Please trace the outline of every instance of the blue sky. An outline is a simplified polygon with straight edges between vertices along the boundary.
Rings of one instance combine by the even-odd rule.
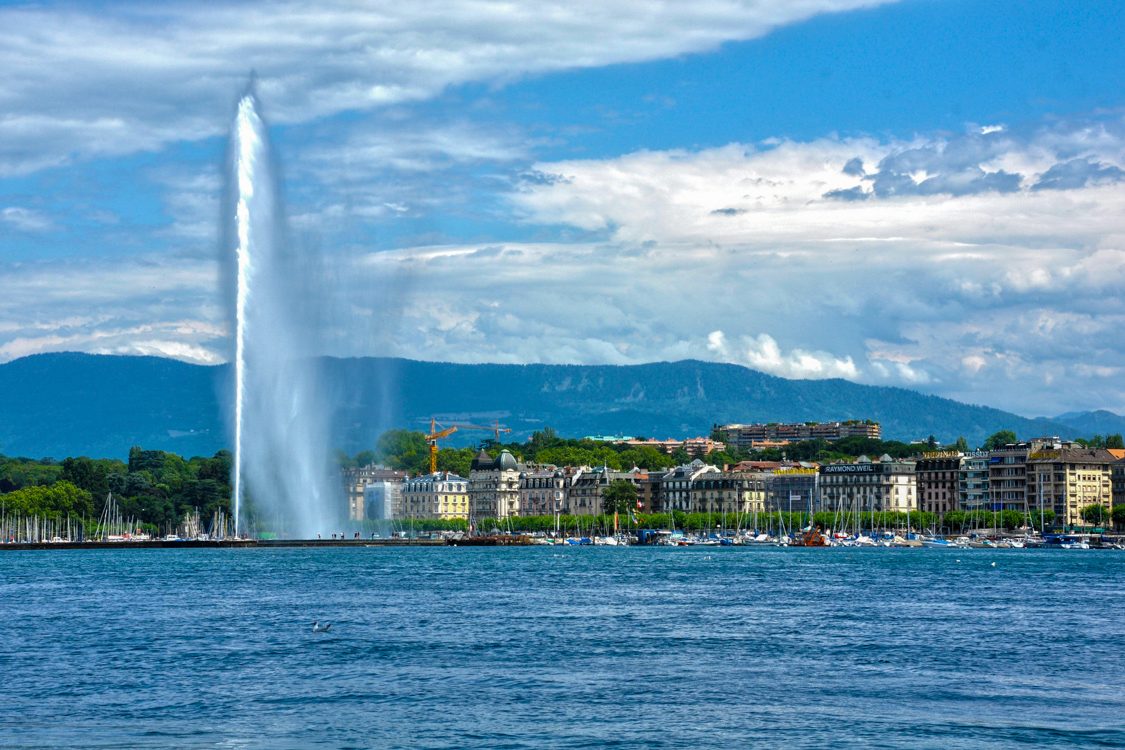
[[[340,355],[395,355],[451,361],[630,363],[691,358],[735,362],[789,377],[844,377],[858,382],[898,385],[1035,415],[1101,407],[1125,412],[1122,289],[1125,273],[1125,11],[1116,3],[813,0],[790,2],[704,0],[690,5],[608,1],[584,9],[568,4],[244,4],[4,4],[0,11],[0,262],[0,360],[56,350],[159,354],[200,362],[224,361],[231,345],[221,286],[223,187],[229,119],[253,69],[282,173],[292,246],[307,255],[319,312],[314,318],[318,351]]]

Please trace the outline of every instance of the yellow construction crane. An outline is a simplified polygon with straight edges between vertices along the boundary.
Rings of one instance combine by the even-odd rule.
[[[490,426],[486,426],[462,423],[443,427],[437,423],[435,418],[431,418],[430,430],[425,439],[429,445],[430,463],[430,473],[434,474],[437,470],[438,440],[447,437],[457,431],[469,429],[476,430],[485,430],[493,432],[498,443],[500,433],[510,433],[511,429],[496,422]]]

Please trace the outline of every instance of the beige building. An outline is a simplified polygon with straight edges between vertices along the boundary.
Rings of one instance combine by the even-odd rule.
[[[434,519],[467,519],[469,514],[469,497],[468,480],[458,475],[447,472],[436,473],[405,480],[402,485],[403,518]]]
[[[568,488],[563,512],[572,515],[599,515],[604,511],[602,499],[604,491],[612,482],[620,480],[631,482],[638,487],[638,498],[641,494],[641,486],[648,472],[617,471],[601,467],[594,468],[582,467],[574,477]]]
[[[505,450],[494,460],[483,449],[472,462],[468,483],[468,489],[470,504],[470,521],[475,523],[487,518],[504,518],[520,515],[520,476],[526,467],[521,466],[512,454]]]
[[[736,515],[764,511],[766,498],[766,481],[760,474],[748,472],[723,472],[706,470],[696,476],[691,485],[691,505],[693,512]]]
[[[1111,448],[1106,450],[1114,457],[1115,461],[1111,469],[1112,479],[1112,502],[1114,506],[1121,505],[1125,505],[1125,449],[1117,449]]]
[[[539,466],[529,465],[519,476],[519,504],[521,515],[526,516],[552,515],[564,512],[568,488],[578,473],[571,468],[561,469],[552,465]]]
[[[662,478],[660,495],[664,511],[675,511],[692,512],[694,508],[693,503],[692,488],[696,478],[705,473],[718,474],[720,469],[713,465],[705,464],[701,459],[695,459],[690,463],[676,467],[667,472]]]
[[[831,464],[820,467],[819,483],[821,499],[821,509],[827,511],[853,512],[890,511],[904,512],[918,510],[915,465],[913,461],[898,461],[885,454],[876,462],[863,455],[854,463]]]
[[[1032,516],[1041,507],[1055,510],[1055,524],[1069,526],[1085,526],[1090,525],[1081,517],[1082,510],[1089,505],[1102,505],[1109,512],[1112,507],[1112,468],[1116,458],[1105,449],[1089,449],[1076,446],[1043,448],[1030,454],[1027,459],[1027,507]]]

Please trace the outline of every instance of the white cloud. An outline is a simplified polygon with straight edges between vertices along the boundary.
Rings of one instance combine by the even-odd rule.
[[[778,376],[797,379],[856,378],[860,372],[851,357],[839,358],[824,351],[810,351],[798,348],[784,352],[773,337],[766,333],[741,337],[739,346],[731,347],[724,332],[716,329],[707,336],[707,349],[721,359],[747,365],[752,368]]]
[[[1075,157],[1118,168],[1125,163],[1125,127],[1110,125],[988,134],[1003,143],[918,136],[906,143],[863,138],[730,146],[699,151],[643,152],[610,159],[537,164],[539,174],[559,177],[522,182],[512,200],[528,224],[569,225],[602,233],[603,242],[495,242],[418,247],[354,254],[352,245],[327,249],[323,265],[310,264],[328,307],[317,312],[324,352],[345,355],[390,355],[465,362],[633,363],[691,358],[736,362],[788,377],[842,377],[863,382],[917,387],[964,400],[1035,413],[1097,407],[1125,410],[1125,389],[1114,374],[1125,367],[1125,190],[1120,182],[1086,181],[1078,187],[1034,190],[1040,175]],[[148,347],[197,361],[212,361],[226,354],[216,263],[149,257],[123,265],[12,266],[0,275],[0,319],[16,324],[0,330],[0,357],[65,347],[105,350]],[[869,184],[882,172],[904,174],[921,160],[927,177],[987,173],[995,163],[1020,177],[1018,189],[879,194]],[[217,213],[216,182],[171,174],[175,212],[186,217],[168,239],[204,237]],[[374,194],[369,204],[328,203],[301,214],[301,228],[315,235],[362,211],[412,211],[411,200]],[[501,140],[488,149],[455,148],[447,164],[509,158]],[[191,320],[213,324],[214,330],[135,329],[153,321]],[[364,147],[382,141],[360,135],[339,145],[365,169]],[[420,133],[416,155],[426,160],[447,147]],[[859,201],[825,197],[828,192],[857,187],[871,195]],[[297,168],[331,170],[333,158],[316,156]],[[52,320],[98,320],[53,329]],[[95,330],[113,331],[114,341],[95,340]]]
[[[272,120],[279,123],[305,122],[336,113],[427,99],[454,85],[477,81],[501,83],[523,76],[562,70],[650,60],[713,49],[725,42],[759,37],[778,27],[820,14],[878,5],[884,0],[807,0],[797,3],[722,0],[656,4],[640,0],[615,0],[594,5],[559,2],[523,4],[470,1],[373,4],[338,0],[315,4],[163,3],[158,6],[106,5],[88,11],[69,4],[55,8],[36,6],[0,8],[0,108],[0,174],[25,172],[82,158],[154,150],[170,142],[223,134],[235,98],[253,69]]]
[[[53,222],[41,212],[21,207],[10,206],[0,209],[0,223],[8,226],[18,231],[31,233],[47,231],[53,228]]]

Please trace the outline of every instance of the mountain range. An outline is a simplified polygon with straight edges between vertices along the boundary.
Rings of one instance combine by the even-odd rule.
[[[432,416],[445,423],[504,424],[513,430],[505,439],[521,439],[548,425],[567,438],[595,434],[622,434],[662,438],[707,435],[714,423],[872,419],[881,423],[884,438],[910,441],[934,436],[942,443],[964,436],[974,446],[999,429],[1011,429],[1021,438],[1043,435],[1074,437],[1125,432],[1125,418],[1107,411],[1069,413],[1053,418],[1028,418],[989,407],[970,405],[905,389],[862,385],[843,380],[787,380],[736,365],[691,361],[624,366],[455,364],[388,358],[320,359],[324,403],[331,405],[333,447],[352,453],[373,446],[378,434],[391,427],[426,429]],[[229,445],[224,415],[231,386],[230,366],[201,366],[163,358],[56,353],[29,356],[0,365],[0,455],[36,457],[123,457],[133,445],[191,455],[209,455]],[[464,430],[448,444],[467,444],[488,436],[486,432]]]

